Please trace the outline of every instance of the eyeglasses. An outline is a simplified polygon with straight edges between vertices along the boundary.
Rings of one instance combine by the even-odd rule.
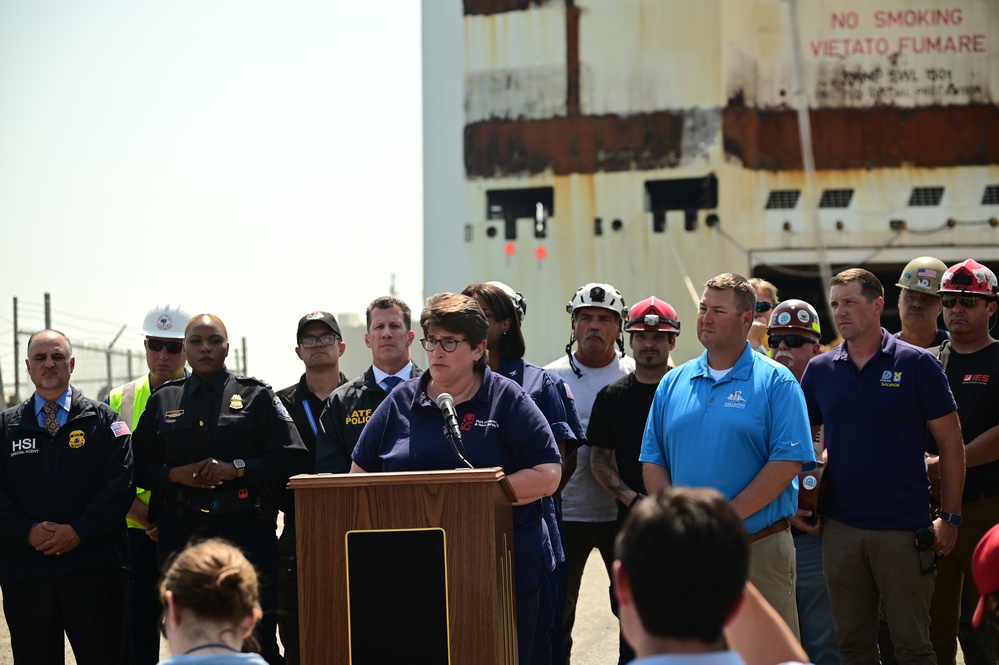
[[[300,345],[305,348],[313,348],[317,346],[330,346],[336,344],[338,341],[338,337],[334,334],[326,334],[319,336],[308,336],[301,338]]]
[[[757,301],[755,307],[755,313],[764,313],[770,311],[774,306],[771,302],[767,301]]]
[[[796,334],[790,334],[786,335],[769,335],[769,345],[771,349],[775,349],[779,347],[782,342],[789,348],[798,348],[806,344],[813,344],[817,342],[804,336]]]
[[[976,296],[946,296],[941,296],[941,302],[944,308],[951,309],[959,302],[963,308],[970,309],[977,307],[977,303],[983,299]]]
[[[179,354],[183,348],[183,343],[179,341],[167,341],[155,339],[147,339],[147,344],[149,349],[154,352],[160,352],[165,348],[169,354],[174,355]]]
[[[438,344],[442,347],[444,351],[449,353],[455,351],[459,343],[469,341],[465,339],[458,340],[451,338],[435,339],[433,338],[422,338],[420,341],[424,349],[429,352],[434,350]]]

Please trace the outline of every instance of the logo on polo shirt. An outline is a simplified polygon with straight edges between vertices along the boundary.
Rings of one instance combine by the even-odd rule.
[[[962,384],[969,384],[988,385],[990,377],[990,374],[967,374],[963,377]]]
[[[460,429],[463,431],[470,431],[472,427],[475,422],[475,414],[469,413],[464,416],[460,425]]]
[[[896,388],[901,386],[903,372],[894,372],[890,370],[885,370],[882,375],[880,385],[883,387],[891,387]]]
[[[737,408],[744,409],[746,406],[746,400],[742,395],[741,390],[736,389],[726,398],[725,407],[732,408]]]

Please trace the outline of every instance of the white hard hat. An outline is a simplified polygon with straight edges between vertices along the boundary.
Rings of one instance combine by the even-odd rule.
[[[183,339],[185,328],[191,317],[178,306],[169,305],[163,306],[158,306],[149,311],[145,317],[141,334],[151,337],[170,339]]]
[[[627,320],[628,314],[628,309],[620,292],[612,285],[605,283],[588,283],[578,288],[572,299],[566,306],[566,311],[572,315],[579,309],[587,307],[594,307],[608,309],[616,313],[621,318],[622,322]]]
[[[515,291],[513,288],[502,282],[496,281],[490,281],[486,283],[495,286],[504,292],[512,301],[516,310],[517,310],[520,320],[522,320],[526,314],[527,308],[526,301],[521,293]]]

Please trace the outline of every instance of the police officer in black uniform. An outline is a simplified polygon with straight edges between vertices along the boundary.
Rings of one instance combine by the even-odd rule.
[[[276,623],[278,556],[276,521],[278,495],[290,476],[309,469],[309,454],[288,412],[268,385],[254,378],[231,376],[224,364],[229,349],[226,327],[216,315],[205,314],[194,317],[186,327],[184,345],[193,376],[164,384],[151,395],[134,436],[137,475],[141,486],[152,489],[158,516],[158,555],[162,568],[169,555],[183,548],[192,537],[221,536],[242,549],[261,576],[261,604],[264,614],[256,633],[264,658],[272,665],[284,663],[277,646]]]
[[[55,330],[43,330],[32,335],[27,345],[27,369],[36,390],[28,400],[0,414],[0,582],[14,660],[17,665],[63,665],[65,630],[79,665],[110,665],[134,663],[128,617],[128,550],[124,518],[135,496],[129,428],[109,406],[84,397],[68,383],[75,364],[69,339]]]

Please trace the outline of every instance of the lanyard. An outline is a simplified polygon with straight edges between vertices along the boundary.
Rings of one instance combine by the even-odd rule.
[[[305,412],[314,436],[318,435],[318,429],[307,397],[302,403]]]

